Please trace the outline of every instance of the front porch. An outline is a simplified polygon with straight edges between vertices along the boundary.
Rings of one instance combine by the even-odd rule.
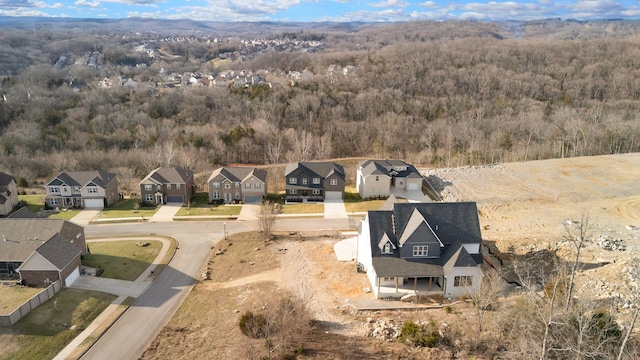
[[[428,296],[443,295],[443,290],[442,285],[444,280],[443,277],[408,277],[404,278],[400,277],[390,278],[382,278],[377,278],[376,298],[401,298],[406,295],[411,294],[422,296]]]

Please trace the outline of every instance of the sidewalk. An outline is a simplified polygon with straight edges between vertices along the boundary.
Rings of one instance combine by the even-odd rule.
[[[148,287],[151,283],[149,276],[156,268],[164,258],[169,250],[170,242],[165,238],[151,238],[162,242],[163,246],[151,265],[134,281],[129,281],[97,277],[84,275],[79,277],[70,287],[87,290],[99,291],[119,295],[98,317],[63,349],[57,355],[53,360],[65,360],[90,336],[109,318],[128,297],[139,297]],[[96,240],[99,241],[126,241],[139,240],[139,238],[120,238],[108,240]]]

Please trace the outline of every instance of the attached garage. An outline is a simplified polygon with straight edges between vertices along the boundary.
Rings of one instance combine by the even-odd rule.
[[[103,209],[104,207],[104,199],[85,199],[84,202],[84,207],[88,209]]]
[[[343,193],[340,191],[326,191],[325,194],[325,199],[332,200],[339,200],[343,198]]]
[[[184,203],[184,197],[179,195],[174,195],[172,196],[167,196],[166,198],[168,203]]]
[[[411,191],[415,191],[420,190],[420,184],[418,183],[409,182],[407,185],[407,190]]]
[[[74,281],[78,279],[80,275],[79,268],[80,267],[76,267],[65,279],[65,283],[64,286],[69,287]]]

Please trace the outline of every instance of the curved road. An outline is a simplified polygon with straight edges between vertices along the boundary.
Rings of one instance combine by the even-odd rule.
[[[86,236],[147,235],[165,235],[175,237],[180,243],[179,248],[170,263],[147,289],[113,325],[81,358],[87,360],[138,359],[148,344],[176,311],[194,284],[207,260],[212,246],[223,237],[224,223],[228,235],[256,229],[255,222],[224,222],[219,221],[203,222],[180,222],[128,224],[90,225],[84,228]],[[287,219],[277,221],[274,228],[278,231],[341,230],[353,229],[354,220],[336,219]]]

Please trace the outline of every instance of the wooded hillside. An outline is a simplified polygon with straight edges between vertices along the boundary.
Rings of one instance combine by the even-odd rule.
[[[187,34],[185,40],[161,41],[160,35],[140,29],[138,33],[113,34],[113,30],[86,34],[69,28],[4,29],[0,36],[0,72],[4,74],[0,91],[0,168],[31,182],[44,179],[61,170],[111,169],[126,177],[138,178],[157,165],[177,165],[203,172],[228,163],[266,164],[343,157],[400,158],[412,163],[439,166],[456,166],[639,151],[640,39],[636,34],[639,23],[621,21],[584,23],[550,20],[526,23],[487,23],[457,22],[378,25],[356,24],[339,26],[278,27],[266,24],[274,33],[255,37],[321,40],[327,47],[318,52],[302,51],[257,53],[246,61],[219,61],[220,52],[244,49],[241,42],[214,43],[205,39],[223,35],[205,27]],[[167,73],[199,72],[215,75],[226,69],[254,71],[267,70],[267,84],[245,88],[183,87],[163,89]],[[118,86],[98,88],[98,79],[128,77],[138,82],[136,89]],[[133,48],[152,40],[161,55],[149,60]],[[291,80],[286,73],[307,70],[315,74],[311,80]],[[99,53],[96,67],[78,66],[78,59]],[[352,74],[330,73],[329,68],[355,67]],[[67,66],[56,66],[63,54],[69,58]]]

